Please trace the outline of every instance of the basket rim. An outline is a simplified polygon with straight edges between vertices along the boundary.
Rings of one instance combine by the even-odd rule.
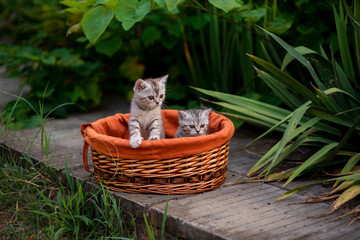
[[[135,149],[130,147],[129,139],[111,136],[105,133],[111,129],[122,129],[122,131],[127,131],[127,125],[130,117],[129,113],[123,114],[119,113],[105,118],[100,119],[92,123],[86,123],[81,125],[80,129],[86,143],[102,154],[112,157],[118,157],[134,159],[165,159],[189,156],[210,150],[220,146],[230,140],[234,133],[235,129],[233,123],[228,119],[222,115],[211,111],[209,117],[209,128],[215,130],[211,134],[193,137],[173,138],[169,138],[157,140],[144,140],[140,146]],[[162,110],[164,126],[167,135],[174,135],[174,128],[177,129],[178,123],[177,124],[178,110]]]

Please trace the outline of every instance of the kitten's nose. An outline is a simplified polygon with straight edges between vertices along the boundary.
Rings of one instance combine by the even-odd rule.
[[[157,101],[155,101],[156,105],[158,105],[160,103]]]
[[[197,133],[200,133],[200,130],[196,130]]]

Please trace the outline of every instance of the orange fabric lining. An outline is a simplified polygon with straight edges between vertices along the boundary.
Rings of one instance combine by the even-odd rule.
[[[166,134],[166,139],[154,140],[144,140],[139,147],[135,149],[130,147],[129,140],[129,136],[128,125],[130,114],[118,114],[98,120],[92,123],[86,123],[81,125],[80,129],[85,141],[99,152],[105,155],[116,158],[135,159],[167,159],[171,158],[184,157],[210,150],[221,145],[229,140],[234,135],[234,125],[230,120],[223,116],[214,112],[210,112],[209,119],[209,125],[208,129],[211,134],[202,136],[192,137],[174,138],[178,127],[178,110],[162,110],[163,121]]]

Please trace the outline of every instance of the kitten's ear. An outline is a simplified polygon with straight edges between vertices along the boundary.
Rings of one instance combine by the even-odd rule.
[[[184,119],[188,117],[189,115],[186,111],[180,110],[178,110],[178,118],[180,119]]]
[[[212,109],[210,108],[203,110],[203,115],[208,118],[209,115]]]
[[[147,83],[143,80],[141,79],[139,79],[135,82],[134,91],[138,91],[139,92],[145,89],[148,85],[148,83]]]
[[[168,74],[164,76],[159,78],[160,83],[164,85],[166,85],[167,80],[168,78]]]

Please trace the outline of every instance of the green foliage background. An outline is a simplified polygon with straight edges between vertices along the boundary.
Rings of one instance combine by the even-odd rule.
[[[274,55],[274,61],[280,62],[278,55],[282,50],[271,43],[254,25],[258,24],[292,42],[317,49],[320,43],[335,41],[330,18],[318,18],[317,14],[328,16],[332,9],[328,2],[299,0],[295,1],[238,1],[234,0],[220,1],[215,0],[200,2],[196,1],[146,0],[91,0],[87,1],[67,0],[62,1],[50,0],[34,0],[24,2],[20,0],[5,0],[0,3],[1,19],[0,33],[7,44],[0,44],[0,64],[6,66],[8,77],[20,77],[23,86],[28,84],[32,89],[25,98],[36,107],[39,101],[45,101],[44,115],[58,105],[68,102],[76,103],[76,107],[59,108],[52,115],[65,118],[67,112],[75,110],[82,111],[98,105],[107,100],[104,92],[113,91],[130,99],[134,80],[143,77],[156,77],[169,73],[167,105],[174,108],[197,107],[199,103],[196,99],[198,95],[189,86],[199,87],[241,95],[271,103],[277,105],[281,102],[258,77],[246,53],[255,54],[260,57]],[[28,105],[22,103],[11,116],[14,129],[33,126],[37,123],[32,121],[34,113]],[[9,113],[15,103],[11,101],[2,113],[3,118],[9,117]]]

